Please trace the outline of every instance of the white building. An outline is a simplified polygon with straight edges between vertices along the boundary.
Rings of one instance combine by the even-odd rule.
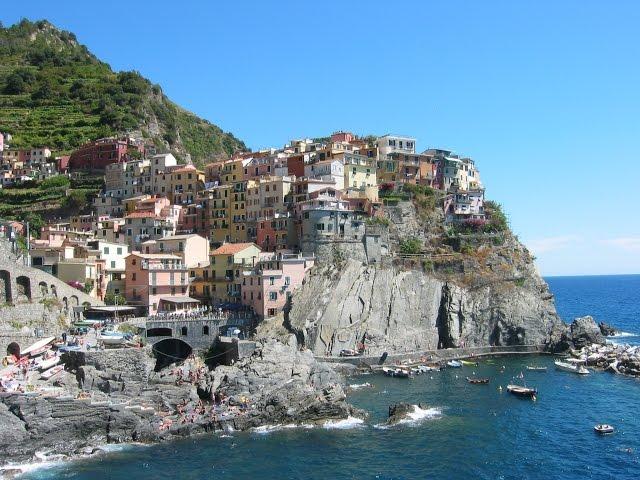
[[[328,159],[305,165],[304,172],[306,177],[328,181],[334,182],[336,189],[341,190],[344,188],[344,164],[339,160]]]
[[[385,160],[388,154],[396,152],[394,153],[414,154],[415,152],[416,139],[412,137],[392,135],[388,134],[377,139],[376,144],[378,148],[380,160]]]

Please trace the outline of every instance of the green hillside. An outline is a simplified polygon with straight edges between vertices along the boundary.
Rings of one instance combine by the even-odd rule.
[[[181,108],[166,97],[159,86],[153,84],[136,72],[114,72],[109,65],[99,60],[77,41],[73,33],[59,30],[46,21],[32,22],[24,20],[8,28],[0,27],[0,131],[13,134],[12,147],[23,148],[49,145],[58,152],[69,152],[85,142],[102,137],[125,133],[138,132],[152,142],[162,151],[171,150],[179,156],[189,152],[195,162],[202,163],[214,156],[246,149],[244,143],[218,127]]]

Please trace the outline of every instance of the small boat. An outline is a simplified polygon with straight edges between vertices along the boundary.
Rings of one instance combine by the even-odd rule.
[[[529,371],[541,372],[545,372],[547,371],[547,367],[545,366],[528,366],[525,368]]]
[[[64,369],[64,365],[57,365],[41,373],[40,378],[47,380],[50,379]]]
[[[466,377],[467,381],[471,384],[488,384],[489,382],[489,378],[478,378]]]
[[[44,359],[37,364],[37,366],[38,370],[43,371],[47,370],[57,365],[60,363],[60,359],[61,358],[56,355],[48,359]]]
[[[55,337],[48,337],[43,339],[36,342],[24,350],[20,352],[21,356],[29,355],[33,357],[44,352],[49,349],[49,344],[55,340]]]
[[[606,424],[599,424],[594,426],[594,431],[599,434],[605,435],[606,434],[610,434],[614,433],[614,429],[615,428],[610,425]]]
[[[350,349],[343,349],[342,351],[341,349],[339,356],[344,357],[353,357],[360,356],[360,354],[358,351]]]
[[[588,369],[582,365],[565,362],[559,361],[555,361],[554,363],[557,369],[574,373],[585,375],[590,373]]]
[[[462,363],[460,361],[456,360],[452,360],[447,362],[447,366],[451,367],[452,368],[460,368],[462,367]]]
[[[463,365],[470,366],[479,366],[479,364],[478,362],[474,362],[466,360],[462,360],[460,361]]]
[[[387,367],[383,367],[383,373],[388,376],[394,377],[405,378],[409,378],[410,374],[410,373],[407,369],[399,368]]]
[[[517,396],[534,399],[536,399],[537,393],[537,389],[518,385],[511,384],[507,386],[507,391]]]

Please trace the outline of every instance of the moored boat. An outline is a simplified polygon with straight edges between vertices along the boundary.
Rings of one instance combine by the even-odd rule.
[[[610,425],[606,424],[599,424],[594,426],[594,431],[599,434],[610,434],[614,433],[614,429],[615,428]]]
[[[537,395],[537,389],[513,384],[509,384],[507,387],[507,391],[517,396],[534,399],[536,399]]]
[[[472,384],[488,384],[489,382],[489,378],[480,378],[466,377],[467,381]]]
[[[528,366],[525,368],[529,371],[541,372],[545,372],[547,371],[547,367],[545,366]]]
[[[478,362],[474,362],[466,360],[461,360],[460,363],[467,366],[479,366],[479,364]]]
[[[557,369],[578,374],[585,375],[590,373],[588,369],[582,365],[578,364],[571,363],[559,361],[555,361],[554,363]]]
[[[451,360],[447,362],[447,366],[451,367],[452,368],[460,368],[462,367],[462,363],[460,361],[456,360]]]
[[[411,372],[407,369],[401,368],[387,367],[383,367],[383,373],[388,376],[394,377],[405,378],[409,378]]]

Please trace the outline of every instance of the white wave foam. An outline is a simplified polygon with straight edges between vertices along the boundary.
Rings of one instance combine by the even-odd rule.
[[[381,429],[387,429],[399,425],[416,425],[428,419],[434,419],[442,416],[442,410],[437,407],[427,408],[425,409],[421,408],[417,405],[413,405],[414,409],[413,412],[408,413],[406,418],[403,419],[392,425],[384,424],[378,424],[374,425],[374,428]]]
[[[638,336],[638,334],[629,332],[625,332],[619,331],[620,332],[616,332],[612,337],[621,337],[619,338],[628,337],[633,337]]]
[[[363,388],[369,388],[373,387],[373,385],[367,382],[360,384],[354,384],[348,385],[348,387],[355,390]]]
[[[283,430],[301,428],[306,429],[310,429],[315,427],[311,424],[276,424],[274,425],[265,425],[253,428],[250,430],[254,433],[261,434],[267,434],[278,431]]]
[[[328,429],[347,429],[358,428],[364,424],[364,420],[354,417],[350,416],[345,419],[337,420],[328,420],[323,424],[323,428]]]
[[[57,460],[53,461],[42,461],[29,463],[19,464],[8,464],[4,466],[0,467],[0,477],[2,476],[2,472],[9,470],[19,470],[23,474],[29,473],[37,470],[51,468],[63,464],[65,460]]]

